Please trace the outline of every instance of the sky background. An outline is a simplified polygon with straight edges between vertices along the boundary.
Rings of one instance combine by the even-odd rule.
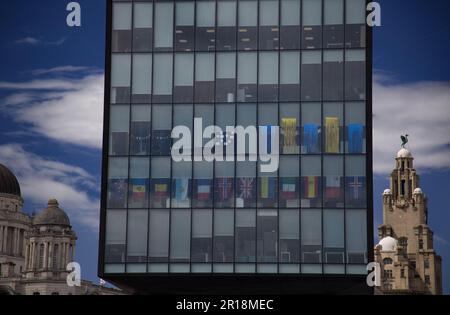
[[[81,27],[70,28],[66,24],[68,0],[15,0],[8,3],[8,10],[0,10],[0,49],[2,56],[0,66],[0,162],[12,169],[19,179],[25,201],[24,210],[29,213],[37,212],[46,206],[47,200],[54,197],[68,213],[78,237],[76,259],[82,265],[82,278],[97,282],[97,263],[103,97],[103,81],[105,26],[105,0],[81,0]],[[374,195],[375,229],[382,221],[381,194],[388,185],[388,176],[394,165],[394,157],[400,146],[399,135],[407,133],[411,136],[409,147],[415,159],[415,166],[421,176],[421,186],[429,198],[429,223],[435,234],[435,248],[443,258],[444,292],[450,294],[450,182],[450,19],[450,0],[422,1],[398,1],[381,0],[382,26],[374,29]]]

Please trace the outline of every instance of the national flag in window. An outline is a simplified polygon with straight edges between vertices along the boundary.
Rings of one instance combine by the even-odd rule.
[[[153,193],[154,198],[158,200],[164,199],[168,197],[169,185],[169,179],[165,178],[161,178],[163,179],[152,179]]]
[[[314,124],[305,124],[303,128],[303,139],[304,153],[311,154],[317,153],[320,152],[319,147],[319,126]]]
[[[231,197],[232,199],[233,191],[233,178],[217,178],[216,181],[216,188],[217,200],[222,202],[224,201],[228,201]]]
[[[325,120],[325,152],[328,153],[339,153],[340,151],[340,135],[339,118],[335,117],[326,117]]]
[[[356,204],[360,205],[364,205],[364,204],[366,200],[366,178],[363,176],[355,176],[353,177],[347,177],[346,180],[346,201],[350,204],[356,205]]]
[[[260,180],[260,188],[259,190],[260,192],[259,197],[263,199],[274,199],[276,195],[276,178],[274,177],[261,177]]]
[[[349,124],[348,127],[348,152],[351,153],[362,153],[363,151],[363,137],[364,129],[363,125],[359,124]]]
[[[242,198],[244,200],[254,200],[256,196],[256,182],[255,178],[251,177],[246,177],[248,178],[238,178],[237,183],[237,196],[238,198]]]
[[[122,208],[126,207],[127,193],[127,179],[110,179],[109,184],[109,190],[108,207],[113,208]]]
[[[206,201],[210,200],[211,196],[211,188],[212,180],[210,179],[195,179],[196,183],[195,187],[196,191],[196,199],[199,201]]]
[[[297,193],[297,184],[298,178],[296,177],[283,177],[285,178],[281,178],[281,198],[282,198],[286,200],[291,200],[296,199]]]
[[[298,154],[299,152],[298,140],[297,119],[295,118],[282,118],[281,132],[282,138],[282,146],[284,154]]]
[[[144,204],[147,198],[147,194],[148,190],[147,188],[148,184],[148,179],[131,179],[131,202],[136,203],[140,203]]]
[[[176,200],[179,201],[185,201],[189,199],[189,179],[187,178],[175,178],[174,181],[173,195]]]
[[[328,176],[326,177],[325,198],[330,199],[339,199],[341,196],[341,177],[339,176]]]
[[[302,197],[306,199],[314,199],[319,197],[320,195],[319,189],[320,185],[320,177],[318,176],[306,176],[302,178],[302,190],[303,192]]]

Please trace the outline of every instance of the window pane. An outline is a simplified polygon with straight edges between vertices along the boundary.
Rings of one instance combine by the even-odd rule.
[[[301,210],[301,228],[302,262],[305,263],[322,263],[322,219],[320,210]]]
[[[151,118],[151,109],[150,105],[133,105],[131,113],[130,138],[130,154],[135,155],[149,155],[151,146],[151,126],[150,122]]]
[[[281,25],[286,26],[300,25],[300,6],[301,2],[297,0],[281,0]]]
[[[323,107],[324,123],[324,149],[325,153],[337,154],[338,153],[343,153],[344,144],[343,111],[343,107],[342,103],[324,103]]]
[[[118,210],[108,210],[106,217],[106,230],[105,263],[121,263],[125,262],[125,258],[126,226],[126,211]]]
[[[236,1],[232,0],[219,0],[217,3],[217,19],[218,17],[217,25],[217,30],[216,41],[218,50],[235,50],[236,46],[236,21],[237,17],[236,8]]]
[[[217,25],[220,26],[236,26],[236,1],[224,0],[220,0],[217,2],[218,10],[218,20]]]
[[[258,251],[257,254],[258,262],[277,262],[277,258],[278,254],[277,252],[278,246],[278,225],[277,210],[258,210],[257,217],[257,240],[258,244],[257,247]]]
[[[131,60],[131,56],[128,54],[113,54],[111,58],[111,103],[128,103],[130,100],[130,92]]]
[[[340,264],[344,263],[344,210],[324,210],[323,224],[324,256],[324,262],[330,264]]]
[[[150,165],[149,163],[151,161],[147,158],[130,158],[130,173],[129,196],[128,200],[129,208],[148,208],[149,185]]]
[[[196,50],[202,50],[207,51],[215,49],[215,1],[198,1],[197,4],[196,21],[197,19],[196,36]]]
[[[280,104],[280,136],[281,150],[282,154],[299,154],[300,152],[299,148],[301,135],[300,130],[300,105],[295,103],[288,103],[284,104]]]
[[[366,81],[365,82],[366,75],[365,50],[347,50],[345,60],[346,60],[345,67],[345,80],[346,88],[345,88],[347,100],[364,100],[366,97],[365,93],[365,89]]]
[[[362,208],[366,207],[367,202],[366,197],[367,186],[366,185],[366,158],[363,156],[346,156],[346,206],[350,208]]]
[[[127,238],[127,262],[138,263],[147,262],[147,238],[148,216],[148,210],[134,210],[128,212],[128,225],[127,229],[128,233]]]
[[[280,165],[280,185],[279,189],[280,197],[280,206],[288,208],[297,208],[300,206],[299,201],[299,192],[300,188],[299,186],[300,182],[299,177],[299,160],[297,156],[281,156]]]
[[[194,68],[194,55],[190,53],[180,53],[175,55],[175,61],[174,84],[174,102],[192,102],[193,96],[193,90]]]
[[[281,52],[280,57],[280,100],[285,101],[295,101],[300,99],[300,52]]]
[[[152,120],[153,121],[152,126],[153,129],[152,134],[152,155],[170,155],[171,139],[171,135],[172,123],[171,119],[172,115],[172,105],[153,105]]]
[[[321,100],[322,62],[322,55],[320,51],[310,51],[302,53],[302,65],[301,69],[302,77],[301,75],[302,100],[308,101],[317,100]]]
[[[216,209],[214,212],[214,262],[234,262],[234,210],[225,210]]]
[[[109,208],[126,208],[127,203],[128,179],[128,158],[109,158],[108,191],[108,198],[107,203]]]
[[[343,50],[326,50],[323,56],[324,60],[323,67],[323,96],[324,100],[343,100]]]
[[[300,231],[299,226],[299,210],[280,210],[279,215],[279,220],[280,232],[279,230],[280,246],[279,261],[281,262],[288,263],[299,262],[299,252],[300,248],[299,239],[299,235]]]
[[[213,179],[213,163],[206,161],[202,161],[200,162],[194,162],[194,172],[193,203],[194,201],[193,207],[199,208],[212,207]]]
[[[191,204],[190,202],[191,198],[192,184],[191,180],[192,176],[192,162],[186,162],[184,161],[178,162],[172,161],[172,200],[171,202],[172,208],[189,208]]]
[[[133,71],[132,94],[132,103],[151,103],[151,86],[152,84],[151,80],[152,76],[152,54],[133,54]]]
[[[302,123],[302,147],[301,152],[304,154],[313,154],[320,153],[322,145],[321,136],[321,132],[322,118],[321,112],[322,108],[320,103],[302,103],[302,111],[301,115]]]
[[[281,40],[280,45],[280,49],[300,49],[300,36],[301,32],[300,23],[300,13],[301,1],[295,0],[281,0],[281,21],[280,34]]]
[[[191,218],[191,214],[190,210],[171,210],[171,221],[170,225],[171,229],[170,242],[170,260],[173,262],[189,262],[190,254],[190,234]]]
[[[239,1],[239,13],[238,20],[239,24],[238,39],[239,46],[237,47],[241,50],[255,50],[257,47],[257,37],[258,29],[257,31],[258,19],[258,1]]]
[[[367,235],[367,219],[366,210],[347,210],[345,216],[346,214],[346,238],[347,260],[348,263],[358,263],[363,264],[367,263],[367,241],[365,237],[363,237]]]
[[[195,98],[196,102],[214,102],[214,72],[215,66],[214,61],[215,57],[213,53],[197,53],[195,61]]]
[[[346,43],[346,47],[365,47],[366,13],[366,0],[347,0],[346,7]]]
[[[323,161],[324,183],[324,206],[332,208],[336,207],[343,208],[343,185],[344,187],[343,178],[343,158],[340,156],[326,156]]]
[[[248,161],[239,161],[236,165],[236,208],[252,207],[256,207],[257,193],[256,162]]]
[[[327,25],[331,25],[342,24],[343,22],[343,0],[325,0],[324,5],[325,5],[324,12],[324,24]]]
[[[237,98],[238,102],[252,102],[256,101],[257,95],[257,57],[256,53],[238,53],[238,85]]]
[[[320,157],[312,156],[303,156],[301,159],[301,176],[302,174],[301,183],[301,208],[318,208],[322,206],[322,170],[321,161]]]
[[[153,87],[154,97],[153,102],[170,102],[172,93],[172,66],[173,68],[172,59],[172,55],[168,54],[154,54]]]
[[[114,3],[113,8],[112,37],[111,48],[113,52],[131,52],[131,17],[132,9],[131,4],[121,3]]]
[[[234,93],[235,95],[236,77],[236,53],[217,53],[217,57],[216,74],[217,78],[216,83],[216,101],[221,102],[234,102],[235,100]]]
[[[150,210],[149,227],[149,248],[148,253],[150,262],[168,262],[169,250],[169,211],[165,210]]]
[[[347,134],[346,139],[346,152],[355,154],[362,153],[366,153],[366,129],[365,124],[366,118],[365,103],[359,102],[349,102],[344,106],[346,106],[345,115]]]
[[[128,155],[128,143],[129,121],[129,113],[130,109],[129,106],[110,106],[110,130],[109,153],[111,155]]]
[[[349,24],[365,24],[366,22],[366,1],[364,0],[347,0],[346,9],[346,23]]]
[[[236,212],[236,262],[255,262],[256,248],[256,242],[255,238],[256,234],[256,214],[254,210],[241,210]]]
[[[169,2],[156,2],[155,5],[155,48],[164,49],[170,49],[173,44],[173,3]]]
[[[259,83],[259,90],[258,99],[264,101],[276,101],[278,98],[278,53],[274,52],[261,52],[259,55],[259,77],[258,75]]]
[[[152,35],[153,13],[153,3],[134,3],[133,36],[133,51],[138,52],[144,52],[152,50],[152,42],[153,40]]]
[[[234,206],[234,169],[235,163],[223,161],[224,162],[215,162],[215,181],[214,185],[215,193],[215,208],[229,208]]]
[[[322,1],[310,0],[304,0],[303,3],[302,21],[303,21],[302,43],[303,49],[313,49],[322,47],[322,26],[321,28],[322,20]]]
[[[279,4],[277,0],[260,0],[259,16],[259,20],[260,28],[259,34],[260,38],[260,49],[268,49],[266,50],[278,49],[279,39],[278,30],[278,10]]]
[[[212,261],[212,210],[193,210],[192,215],[192,262],[204,262],[204,263]]]
[[[151,162],[151,190],[150,188],[151,195],[150,199],[152,208],[170,208],[170,197],[171,187],[170,183],[171,165],[171,158],[169,157],[164,158],[154,157]]]
[[[175,49],[178,51],[194,51],[194,30],[195,6],[194,2],[176,2],[176,19],[175,42]]]

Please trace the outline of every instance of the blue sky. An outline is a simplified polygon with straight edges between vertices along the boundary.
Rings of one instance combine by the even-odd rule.
[[[18,175],[25,199],[25,210],[30,213],[43,208],[48,198],[56,197],[69,214],[78,236],[76,259],[82,264],[82,277],[96,282],[97,254],[101,140],[105,18],[105,0],[79,0],[82,10],[82,27],[69,28],[66,24],[66,5],[71,1],[51,0],[32,1],[17,0],[10,3],[7,10],[0,11],[0,29],[4,30],[0,40],[3,61],[0,68],[0,162],[7,165]],[[382,26],[374,30],[374,134],[375,140],[374,153],[375,169],[374,192],[375,226],[381,223],[381,193],[388,185],[387,176],[393,166],[393,158],[399,147],[399,134],[406,133],[411,135],[410,149],[415,157],[416,166],[421,176],[421,187],[429,197],[430,224],[435,233],[435,247],[443,257],[444,282],[445,292],[450,294],[450,210],[450,195],[446,190],[450,185],[450,77],[449,42],[450,24],[447,15],[450,11],[450,2],[446,0],[422,1],[394,1],[382,0]]]

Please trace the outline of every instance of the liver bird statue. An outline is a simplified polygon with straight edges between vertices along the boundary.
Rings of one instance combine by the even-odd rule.
[[[409,140],[408,139],[409,135],[407,134],[405,135],[401,135],[401,139],[402,143],[401,147],[404,148],[405,148],[405,146],[408,142]]]

